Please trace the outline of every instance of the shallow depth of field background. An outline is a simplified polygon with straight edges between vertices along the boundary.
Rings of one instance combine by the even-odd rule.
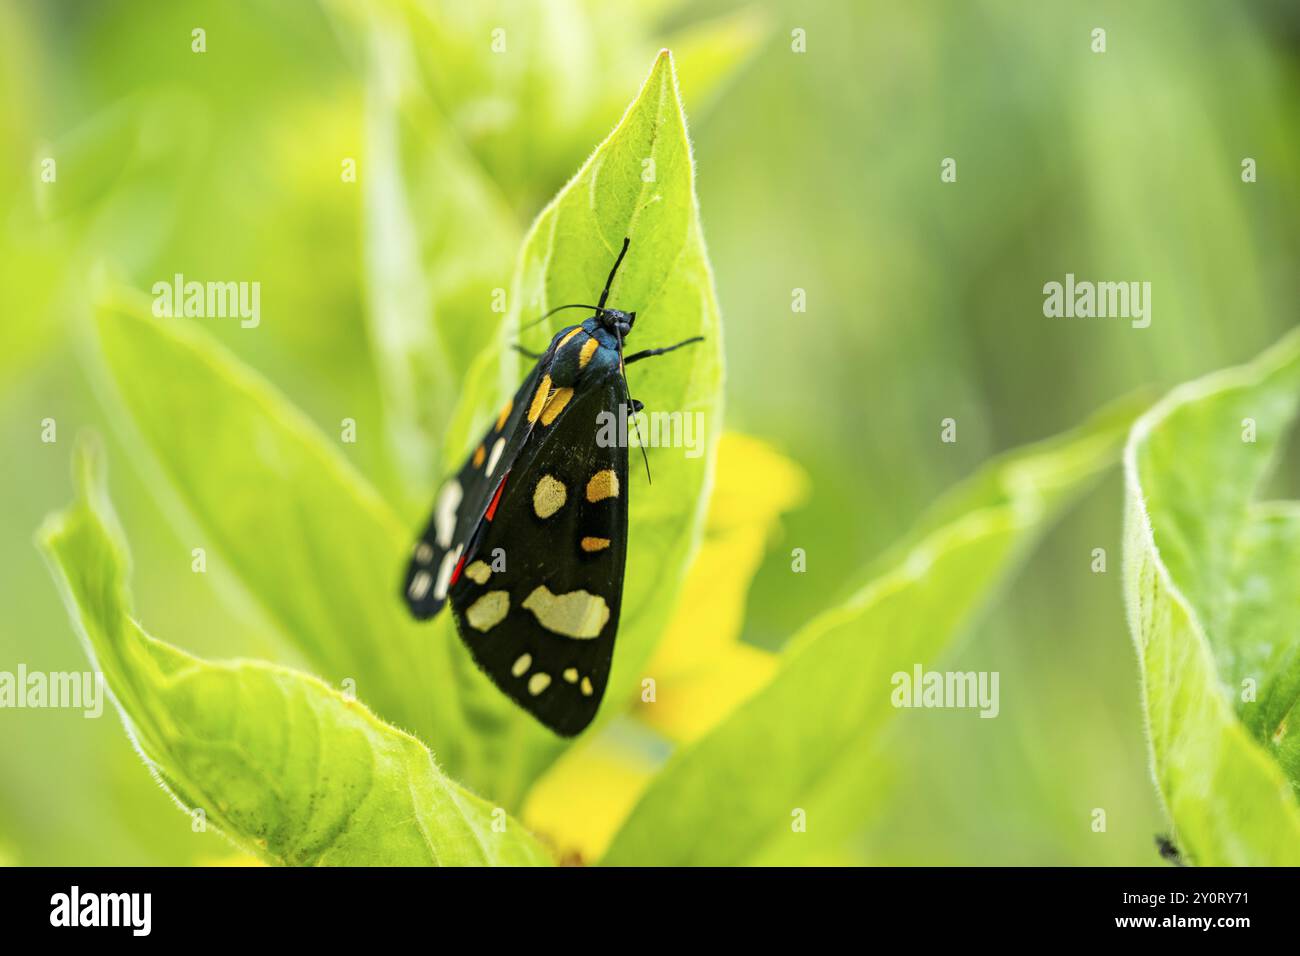
[[[438,95],[465,133],[512,115],[529,149],[503,153],[489,137],[468,147],[497,179],[497,203],[519,232],[618,119],[661,45],[678,52],[698,171],[698,192],[726,326],[728,427],[768,439],[808,471],[812,496],[786,519],[752,588],[745,637],[771,649],[840,595],[853,573],[903,532],[936,494],[998,451],[1062,431],[1108,400],[1145,384],[1161,388],[1251,356],[1296,323],[1300,243],[1300,10],[1283,2],[708,3],[707,10],[655,3],[564,3],[545,25],[532,4],[502,4],[486,20],[506,27],[510,53],[494,58],[479,19],[450,15],[439,22],[467,51]],[[340,417],[374,420],[380,387],[367,348],[361,231],[363,188],[339,182],[339,158],[356,155],[364,178],[366,81],[341,5],[309,2],[30,2],[0,3],[0,517],[0,670],[85,670],[85,657],[31,538],[43,515],[68,501],[71,437],[88,424],[108,438],[111,489],[134,549],[136,606],[143,623],[177,645],[209,657],[285,656],[239,612],[218,568],[204,577],[190,573],[190,541],[113,430],[81,354],[92,271],[105,268],[144,289],[171,275],[262,283],[262,326],[242,331],[234,320],[198,320],[333,432]],[[1119,590],[1121,489],[1114,471],[1055,531],[946,666],[1001,672],[1001,716],[990,721],[959,711],[908,712],[892,765],[896,797],[886,818],[867,825],[843,861],[908,864],[1155,864],[1154,834],[1166,830],[1146,766],[1136,670]],[[64,710],[0,711],[0,862],[24,864],[205,863],[231,854],[219,836],[196,834],[142,767],[111,708],[98,722]],[[1081,279],[1151,281],[1153,324],[1141,331],[1118,319],[1045,319],[1041,287],[1070,271]],[[564,82],[514,104],[488,100],[461,114],[456,100],[541,49],[567,63]],[[719,15],[728,27],[693,34],[720,48],[753,46],[719,85],[674,40]],[[344,448],[385,492],[401,487],[377,440]],[[42,195],[37,158],[59,157],[58,196]],[[514,248],[487,270],[508,286]],[[807,549],[808,574],[791,575],[788,553]],[[939,421],[958,419],[957,444],[939,442]],[[940,183],[940,160],[957,158],[958,183]],[[59,442],[40,443],[40,421],[57,419]],[[193,27],[207,29],[207,54],[189,52]],[[1109,573],[1089,571],[1095,547],[1108,549]],[[1091,29],[1107,29],[1107,53],[1090,52]],[[1245,156],[1258,161],[1258,183],[1240,182]],[[807,30],[807,53],[790,51],[792,28]],[[791,289],[806,289],[807,312],[791,313]],[[1092,832],[1092,808],[1106,809],[1107,833]]]

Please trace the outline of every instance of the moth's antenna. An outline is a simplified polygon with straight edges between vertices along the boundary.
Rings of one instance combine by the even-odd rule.
[[[580,304],[568,304],[559,306],[550,310],[534,320],[524,325],[520,326],[519,331],[533,327],[558,312],[566,309],[579,308],[588,309],[600,314],[607,312],[604,307],[609,295],[613,280],[630,244],[630,239],[625,237],[622,248],[608,277],[598,305]]]
[[[602,307],[585,304],[566,304],[550,310],[538,318],[520,327],[520,331],[533,327],[558,312],[566,309],[581,308],[595,311],[599,313],[606,311]]]
[[[600,297],[597,309],[602,311],[608,298],[615,276],[628,250],[630,243],[630,238],[625,236],[622,247],[610,272],[604,289]],[[620,367],[620,374],[624,384],[624,392],[629,411],[635,416],[634,401],[631,397],[623,361],[623,342],[620,329],[616,325],[614,330],[617,339]],[[638,436],[638,442],[646,469],[648,483],[652,483],[648,459],[640,429],[639,419],[634,418]]]
[[[620,332],[616,326],[615,331],[618,342],[618,346],[620,361],[620,370],[624,385],[624,391],[631,414],[635,417],[635,402],[631,397],[623,361],[623,343]],[[638,436],[638,444],[642,454],[647,476],[648,484],[652,484],[652,480],[644,440],[641,433],[639,419],[634,418]],[[623,250],[626,251],[626,244]]]
[[[613,280],[628,250],[630,243],[630,238],[624,237],[622,248],[610,272],[604,289],[599,300],[598,309],[603,309],[610,293]]]

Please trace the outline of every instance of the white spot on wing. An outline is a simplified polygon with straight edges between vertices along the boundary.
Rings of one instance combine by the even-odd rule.
[[[505,438],[500,436],[494,444],[488,459],[485,474],[491,476],[497,465],[504,449],[505,443]]]
[[[446,553],[440,566],[434,590],[434,597],[438,600],[443,600],[446,596],[452,574],[463,550],[463,544]]]
[[[421,601],[428,592],[433,580],[431,574],[427,571],[421,570],[414,575],[408,588],[408,594],[413,601]]]
[[[463,489],[457,480],[451,479],[439,495],[435,509],[436,541],[441,548],[449,549],[456,524],[456,512],[463,498]]]

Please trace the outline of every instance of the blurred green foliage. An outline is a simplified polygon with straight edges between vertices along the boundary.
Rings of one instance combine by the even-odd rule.
[[[185,649],[210,658],[285,656],[242,603],[230,568],[190,573],[191,536],[147,476],[133,472],[84,361],[96,269],[143,289],[172,276],[261,281],[263,322],[255,332],[207,319],[203,327],[275,383],[328,433],[350,416],[369,437],[343,450],[412,526],[420,520],[448,412],[474,350],[460,332],[498,321],[489,292],[509,286],[518,243],[532,217],[612,125],[660,45],[675,47],[694,140],[703,221],[726,323],[728,425],[779,444],[811,477],[808,503],[787,518],[751,590],[744,638],[771,649],[859,583],[855,572],[903,534],[942,491],[998,451],[1062,431],[1134,386],[1171,384],[1251,356],[1293,324],[1300,235],[1299,18],[1285,3],[1101,2],[1084,7],[995,0],[977,3],[590,3],[104,2],[21,2],[0,4],[0,439],[10,451],[3,474],[0,669],[82,670],[86,665],[31,538],[44,515],[67,501],[70,439],[85,424],[106,434],[118,510],[132,534],[138,617],[185,635]],[[1114,473],[1049,536],[996,609],[949,660],[954,668],[1002,672],[1002,716],[984,722],[962,712],[913,711],[899,725],[887,764],[894,795],[842,859],[890,863],[1155,863],[1152,835],[1165,828],[1147,770],[1136,678],[1119,586],[1121,484]],[[222,858],[230,847],[214,835],[198,836],[142,770],[115,721],[47,709],[0,713],[0,847],[16,863],[191,863]],[[1041,287],[1065,275],[1153,283],[1153,325],[1044,318]],[[806,548],[809,572],[791,580],[790,548]],[[455,359],[425,365],[394,341]],[[939,182],[940,159],[958,159],[957,183]],[[958,420],[958,443],[939,442],[939,421]],[[506,27],[507,53],[493,58],[491,29]],[[1091,53],[1089,32],[1108,30],[1108,52]],[[1240,161],[1257,159],[1259,182],[1241,182]],[[41,159],[57,160],[57,184],[41,183]],[[1109,552],[1107,574],[1089,570],[1095,547]],[[58,421],[58,443],[39,441],[44,418]],[[207,53],[190,52],[193,28],[206,29]],[[345,157],[358,160],[358,183],[340,179]],[[792,289],[806,289],[808,312],[791,312]],[[1093,833],[1091,811],[1106,808],[1108,832]],[[791,52],[793,28],[806,29],[807,53]]]

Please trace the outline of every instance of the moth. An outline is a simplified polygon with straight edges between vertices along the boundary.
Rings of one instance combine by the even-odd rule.
[[[637,313],[606,307],[613,282],[631,243],[625,238],[596,305],[568,304],[548,311],[538,322],[564,309],[587,309],[592,315],[557,332],[543,354],[520,351],[537,362],[458,472],[441,486],[425,531],[413,547],[402,595],[415,619],[432,619],[449,601],[458,631],[476,663],[506,695],[558,735],[573,736],[593,720],[606,689],[619,622],[628,540],[628,448],[617,439],[628,434],[627,419],[643,407],[630,397],[625,366],[703,340],[697,336],[667,347],[624,354],[624,344],[635,323]]]

